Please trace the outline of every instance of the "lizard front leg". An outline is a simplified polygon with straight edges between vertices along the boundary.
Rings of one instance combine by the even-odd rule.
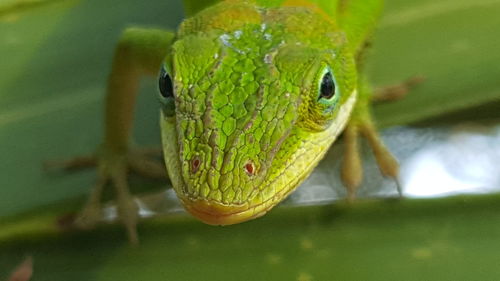
[[[127,173],[131,170],[154,177],[166,174],[165,169],[147,158],[149,151],[141,151],[130,147],[130,137],[136,99],[140,78],[147,75],[156,75],[174,37],[172,32],[155,29],[129,28],[123,34],[116,48],[111,71],[108,82],[105,111],[105,129],[103,143],[97,154],[93,157],[85,157],[75,161],[70,161],[69,166],[96,164],[98,169],[98,178],[87,203],[74,223],[81,228],[89,228],[96,224],[101,218],[101,194],[104,187],[109,183],[114,187],[119,217],[127,228],[129,239],[132,243],[137,243],[138,239],[136,231],[137,217],[137,207],[128,189]],[[150,166],[149,170],[142,168],[144,163]]]
[[[398,162],[382,141],[375,126],[371,112],[371,108],[372,90],[366,80],[360,79],[358,86],[359,97],[352,113],[351,118],[344,132],[345,149],[341,172],[341,178],[348,191],[348,197],[351,201],[355,197],[356,191],[363,179],[363,170],[359,153],[359,146],[358,142],[359,136],[364,137],[368,142],[372,150],[379,168],[381,172],[384,176],[392,178],[396,181],[399,195],[402,196],[402,191],[398,180],[399,168]]]

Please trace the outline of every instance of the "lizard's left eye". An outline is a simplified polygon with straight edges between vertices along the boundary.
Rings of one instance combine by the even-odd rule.
[[[175,115],[175,107],[174,92],[172,79],[167,70],[164,64],[160,70],[159,83],[160,95],[159,99],[165,116],[167,117],[171,117]]]
[[[335,97],[337,90],[336,84],[332,74],[331,70],[327,69],[324,73],[321,79],[321,81],[319,89],[319,95],[318,100],[321,101],[325,101],[327,102],[331,100]]]
[[[160,93],[163,98],[169,98],[173,97],[173,87],[172,80],[165,67],[166,66],[163,66],[160,71],[159,84]]]

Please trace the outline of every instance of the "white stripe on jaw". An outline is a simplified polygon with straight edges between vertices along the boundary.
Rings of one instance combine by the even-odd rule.
[[[356,88],[351,94],[347,101],[343,104],[339,110],[337,117],[334,121],[326,131],[333,139],[332,143],[335,139],[343,130],[347,124],[352,111],[356,102],[358,94]]]

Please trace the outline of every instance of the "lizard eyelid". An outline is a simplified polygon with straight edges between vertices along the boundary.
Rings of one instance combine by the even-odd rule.
[[[328,107],[328,112],[332,111],[340,98],[341,92],[333,70],[329,66],[325,66],[319,74],[317,79],[318,82],[316,90],[317,92],[317,102],[322,105]]]

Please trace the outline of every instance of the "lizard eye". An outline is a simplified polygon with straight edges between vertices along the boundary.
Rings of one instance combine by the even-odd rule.
[[[162,105],[163,112],[166,117],[170,117],[174,116],[175,112],[175,107],[174,94],[173,85],[171,77],[168,72],[165,65],[163,65],[160,71],[159,82],[160,96],[159,98]]]
[[[163,98],[173,98],[173,86],[171,78],[166,69],[163,65],[160,71],[159,84],[160,93]]]
[[[322,78],[319,89],[319,96],[318,100],[328,102],[334,98],[336,94],[337,88],[336,84],[331,71],[330,69],[327,69],[323,75]]]

